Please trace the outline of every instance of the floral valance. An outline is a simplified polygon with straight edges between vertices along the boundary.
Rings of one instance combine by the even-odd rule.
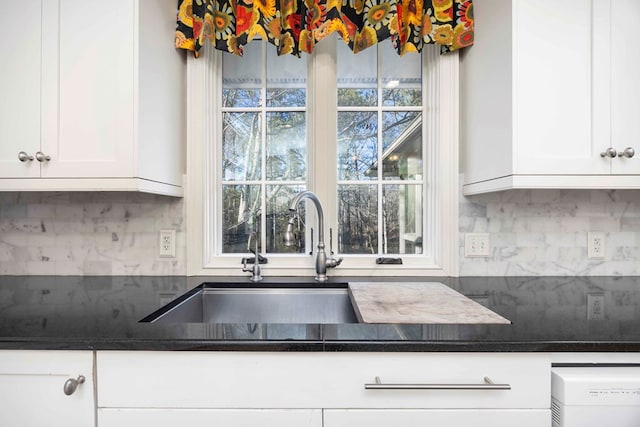
[[[438,44],[444,52],[451,51],[474,44],[472,0],[229,0],[179,0],[176,36],[176,47],[194,51],[196,56],[207,39],[219,50],[242,55],[242,47],[255,38],[261,38],[275,45],[279,55],[291,54],[299,56],[301,52],[312,53],[315,44],[333,32],[337,32],[355,53],[389,38],[397,52],[401,55],[407,52],[419,52],[425,44]]]

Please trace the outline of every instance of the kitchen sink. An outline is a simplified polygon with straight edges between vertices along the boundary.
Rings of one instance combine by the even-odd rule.
[[[358,323],[347,288],[297,288],[293,287],[273,288],[252,288],[200,287],[193,290],[141,320],[141,322],[168,323],[261,323],[284,324],[327,324]]]

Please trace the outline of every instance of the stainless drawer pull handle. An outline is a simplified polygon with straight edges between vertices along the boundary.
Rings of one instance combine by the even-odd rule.
[[[79,385],[84,383],[85,382],[85,378],[83,375],[79,375],[77,379],[71,378],[67,380],[64,384],[63,390],[65,395],[69,396],[73,394],[76,390]]]
[[[380,390],[511,390],[511,384],[496,384],[489,377],[484,377],[484,383],[480,384],[383,384],[377,375],[373,384],[364,384],[365,389]]]

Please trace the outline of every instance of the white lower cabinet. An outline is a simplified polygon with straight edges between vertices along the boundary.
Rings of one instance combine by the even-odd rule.
[[[394,424],[408,426],[429,424],[453,426],[481,426],[510,425],[547,427],[551,425],[550,402],[550,355],[542,353],[322,353],[244,352],[102,352],[97,352],[98,416],[100,427],[127,425],[170,425],[168,420],[187,420],[197,426],[207,422],[225,426],[269,424],[305,426],[387,425]],[[492,388],[490,382],[502,386]]]
[[[352,427],[356,426],[379,427],[399,426],[404,427],[444,426],[448,427],[457,426],[489,427],[504,426],[534,427],[551,426],[549,410],[503,410],[495,409],[473,410],[469,409],[427,410],[350,410],[324,410],[324,427]]]
[[[322,427],[322,410],[271,410],[261,409],[251,410],[247,409],[241,410],[175,409],[100,409],[98,413],[98,422],[100,427],[146,426],[163,427],[185,426],[194,427],[208,427],[212,426],[229,427],[253,426],[268,427]]]
[[[93,367],[93,354],[89,351],[34,351],[2,350],[0,354],[0,426],[40,427],[45,426],[90,427],[95,425],[95,413]],[[68,395],[64,392],[65,385],[68,381],[67,393],[73,390],[72,382],[80,376],[84,376],[84,382],[76,386],[72,393]]]

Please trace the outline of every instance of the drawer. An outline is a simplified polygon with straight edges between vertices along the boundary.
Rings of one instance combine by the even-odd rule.
[[[156,427],[171,426],[207,427],[216,426],[249,426],[272,427],[322,427],[322,409],[313,410],[243,409],[98,409],[98,426],[103,427],[144,426],[152,426]]]
[[[98,407],[245,408],[533,408],[548,409],[550,405],[550,357],[543,353],[279,353],[265,352],[97,352]],[[401,385],[398,389],[366,389],[364,384],[374,384],[377,376],[383,384]],[[485,376],[497,384],[509,384],[510,390],[492,389],[484,385]],[[459,386],[461,384],[478,385],[475,389],[447,389],[447,385]],[[431,389],[411,389],[414,384],[445,386]]]
[[[485,427],[507,426],[530,427],[551,427],[551,410],[535,409],[522,409],[518,410],[498,409],[442,409],[420,410],[402,410],[393,409],[389,410],[324,410],[324,427],[351,427],[356,426],[379,427],[397,426],[408,427],[443,426],[462,426]]]

